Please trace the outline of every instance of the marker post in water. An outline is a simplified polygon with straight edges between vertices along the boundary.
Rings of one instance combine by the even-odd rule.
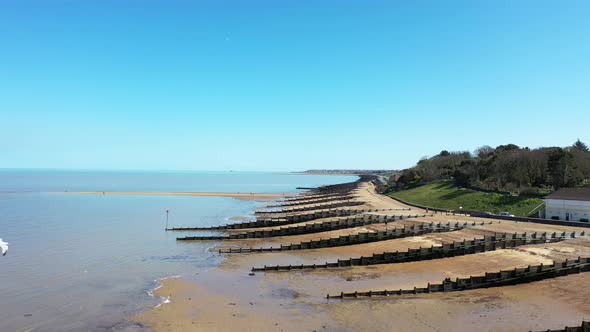
[[[166,228],[164,229],[168,230],[169,218],[169,209],[166,209]]]

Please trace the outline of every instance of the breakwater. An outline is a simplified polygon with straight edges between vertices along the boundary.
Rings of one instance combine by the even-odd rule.
[[[292,208],[286,208],[267,211],[259,211],[261,210],[255,212],[256,215],[268,215],[277,214],[292,213],[309,211],[318,210],[330,209],[343,207],[350,206],[357,206],[365,204],[365,202],[361,201],[347,200],[349,201],[341,201],[328,203],[309,205],[300,207]]]
[[[343,197],[350,196],[352,192],[341,192],[341,193],[319,194],[300,194],[294,198],[286,198],[281,201],[282,202],[293,202],[310,201],[320,199],[333,198],[338,199],[338,197]]]
[[[315,223],[306,224],[298,226],[286,227],[282,227],[277,229],[253,231],[242,233],[232,234],[225,236],[203,236],[179,237],[176,239],[180,241],[201,240],[224,240],[254,238],[262,238],[305,234],[322,232],[347,228],[350,228],[379,223],[386,223],[404,219],[426,217],[427,215],[363,215]]]
[[[361,292],[342,292],[337,295],[326,295],[327,299],[355,299],[364,297],[408,295],[422,294],[440,292],[448,292],[463,291],[482,288],[496,287],[526,283],[590,271],[590,258],[586,257],[580,257],[574,260],[567,260],[547,265],[542,264],[538,265],[530,265],[525,268],[515,268],[511,270],[504,270],[496,272],[487,272],[483,275],[471,276],[468,278],[457,278],[453,280],[449,278],[444,279],[441,283],[433,284],[429,284],[425,287],[415,287],[411,289],[387,290],[381,290]]]
[[[291,202],[273,205],[269,205],[263,208],[267,209],[286,208],[293,206],[297,206],[313,204],[318,204],[336,201],[348,201],[354,199],[355,197],[350,195],[346,195],[344,196],[340,196],[336,198],[323,198],[312,200],[308,200],[297,202]]]
[[[549,329],[537,332],[590,332],[590,322],[588,321],[583,321],[581,325],[577,326],[567,326],[562,329],[553,330]]]
[[[484,222],[471,222],[458,223],[448,223],[444,224],[438,223],[422,223],[408,226],[391,228],[383,231],[365,232],[317,240],[306,241],[295,244],[283,245],[279,247],[255,248],[240,248],[220,249],[218,253],[223,253],[227,254],[234,253],[253,253],[294,250],[315,249],[351,245],[395,239],[423,235],[431,233],[436,233],[456,231],[469,227],[487,224]],[[491,225],[491,222],[486,223]]]
[[[525,245],[555,242],[562,241],[569,238],[574,238],[577,236],[575,232],[570,233],[554,233],[550,234],[544,233],[540,234],[536,233],[529,234],[525,233],[519,234],[510,234],[504,233],[477,239],[444,243],[440,246],[435,246],[413,249],[409,249],[405,251],[386,252],[375,254],[371,256],[343,259],[336,262],[327,262],[324,264],[302,265],[281,265],[258,267],[251,270],[255,272],[292,271],[297,270],[334,268],[356,266],[361,266],[383,264],[390,264],[446,258],[450,257],[474,254],[502,249],[507,249]],[[577,234],[583,236],[584,232]]]
[[[271,218],[272,217],[258,217],[256,221],[236,223],[210,227],[195,227],[189,226],[168,228],[167,231],[198,231],[221,230],[256,228],[281,226],[316,220],[317,219],[336,217],[359,215],[360,214],[367,214],[371,219],[372,213],[399,211],[405,211],[410,209],[357,209],[353,210],[347,209],[333,209],[294,215],[288,215]]]

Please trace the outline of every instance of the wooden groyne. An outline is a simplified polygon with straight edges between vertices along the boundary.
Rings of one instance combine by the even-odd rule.
[[[267,209],[286,208],[294,206],[308,205],[313,204],[318,204],[337,201],[348,201],[352,200],[356,197],[355,196],[347,195],[345,196],[340,196],[333,198],[324,198],[312,200],[308,200],[296,202],[292,202],[281,204],[271,205],[263,207],[263,208]]]
[[[258,215],[266,215],[279,214],[300,212],[329,209],[344,207],[349,206],[358,206],[366,203],[362,201],[358,201],[350,200],[348,201],[333,202],[331,203],[317,204],[301,207],[280,209],[276,210],[266,211],[256,211],[255,214]]]
[[[491,236],[486,236],[481,239],[466,240],[447,243],[443,243],[442,246],[436,246],[414,249],[409,249],[405,251],[387,252],[372,255],[372,256],[345,259],[335,262],[327,262],[324,264],[302,265],[280,265],[252,268],[252,272],[269,272],[286,271],[360,266],[383,264],[392,264],[416,261],[438,259],[473,254],[502,249],[507,249],[525,245],[557,242],[576,237],[576,232],[571,233],[551,234],[544,233],[542,234],[535,233],[509,234],[504,233]],[[584,235],[583,231],[580,235]]]
[[[298,187],[295,189],[303,190],[307,190],[307,192],[302,193],[293,198],[288,198],[283,200],[283,202],[294,202],[304,200],[314,199],[321,198],[330,198],[340,196],[344,196],[351,195],[353,191],[357,189],[361,183],[373,181],[376,177],[369,175],[361,175],[357,180],[352,182],[332,185],[328,185],[322,186],[316,188],[310,187]]]
[[[344,192],[342,193],[320,194],[303,194],[299,195],[294,198],[287,198],[282,200],[281,202],[295,202],[312,200],[329,198],[333,198],[349,196],[353,193],[349,192]]]
[[[487,272],[483,275],[466,278],[457,278],[454,280],[447,278],[438,284],[429,284],[425,287],[409,289],[389,290],[382,290],[363,292],[352,292],[348,293],[342,292],[337,295],[327,295],[327,299],[355,299],[365,297],[405,295],[421,294],[439,292],[448,292],[461,291],[484,288],[496,287],[526,283],[590,271],[590,258],[582,258],[580,257],[574,260],[567,260],[547,265],[542,264],[529,266],[525,268],[516,268],[512,270],[504,270],[496,272]]]
[[[357,209],[353,210],[349,209],[333,209],[293,215],[286,215],[273,218],[267,217],[258,217],[256,221],[249,222],[245,222],[208,227],[202,227],[188,226],[167,228],[166,231],[197,231],[220,230],[255,228],[281,226],[316,220],[316,219],[357,215],[360,214],[381,213],[395,211],[408,211],[411,209]]]
[[[254,231],[235,234],[231,234],[226,236],[203,236],[181,237],[176,239],[180,241],[201,240],[222,240],[275,237],[308,234],[363,226],[372,224],[393,222],[399,220],[413,218],[426,217],[427,215],[361,215],[362,216],[349,217],[342,219],[338,219],[322,222],[290,227],[282,227],[277,229]]]
[[[318,194],[334,193],[349,192],[358,188],[358,186],[362,183],[371,181],[377,178],[377,177],[369,175],[362,175],[356,181],[352,182],[332,185],[327,185],[316,188],[310,190],[311,193],[320,193]]]
[[[448,232],[460,230],[469,227],[487,224],[483,222],[461,223],[453,223],[449,223],[443,224],[439,223],[421,224],[387,229],[383,231],[365,232],[317,240],[306,241],[295,244],[283,245],[279,247],[253,248],[238,248],[220,249],[219,253],[227,254],[234,253],[254,253],[280,251],[297,250],[313,249],[342,246],[354,245],[358,244],[389,240],[407,237],[418,236],[433,233]]]
[[[554,330],[550,330],[550,329],[542,331],[537,331],[540,332],[590,332],[590,322],[584,321],[583,321],[581,325],[572,327],[567,326],[563,329]]]
[[[349,193],[358,188],[361,183],[372,181],[376,179],[376,176],[368,175],[361,175],[356,181],[345,183],[330,185],[326,185],[318,187],[298,187],[295,189],[304,190],[308,191],[302,196],[323,195],[344,193]]]

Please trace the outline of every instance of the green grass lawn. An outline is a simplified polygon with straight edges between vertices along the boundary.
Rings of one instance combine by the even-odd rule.
[[[511,196],[494,193],[485,193],[457,187],[453,186],[451,182],[447,181],[438,181],[411,189],[394,192],[387,195],[407,202],[435,208],[455,210],[459,210],[460,205],[466,210],[497,213],[507,211],[519,216],[526,216],[543,201],[538,198]]]

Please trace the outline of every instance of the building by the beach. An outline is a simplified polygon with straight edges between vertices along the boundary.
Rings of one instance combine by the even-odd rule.
[[[577,221],[588,222],[590,219],[590,187],[586,188],[562,188],[545,197],[545,218],[550,219],[570,221]]]

